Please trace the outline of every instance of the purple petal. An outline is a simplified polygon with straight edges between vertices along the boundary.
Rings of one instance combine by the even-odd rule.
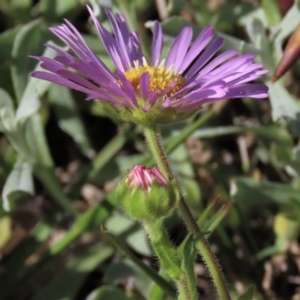
[[[158,65],[160,61],[163,44],[163,36],[161,26],[158,22],[155,22],[154,27],[152,45],[152,58],[151,65]]]
[[[123,55],[120,53],[119,48],[115,40],[111,34],[99,23],[93,12],[89,6],[87,6],[88,9],[93,21],[95,26],[96,26],[99,36],[107,52],[115,64],[117,68],[123,72],[128,69],[128,64],[124,60]]]
[[[97,91],[99,92],[89,94],[86,100],[95,100],[97,99],[109,102],[116,106],[122,106],[122,104],[123,103],[119,102],[106,92],[104,91]]]
[[[227,51],[226,51],[218,56],[214,59],[205,67],[197,74],[197,78],[205,75],[214,69],[218,66],[223,63],[228,59],[238,54],[238,50],[234,49],[232,49]]]
[[[141,42],[139,36],[136,32],[132,32],[131,34],[131,38],[133,43],[135,47],[136,52],[138,57],[138,60],[139,64],[142,64],[142,58],[144,57],[141,46]]]
[[[183,60],[185,56],[190,45],[192,39],[193,31],[191,27],[185,27],[176,38],[172,45],[166,60],[165,66],[168,67],[173,66],[174,70],[176,70],[177,71]]]
[[[62,69],[61,69],[56,72],[56,73],[61,76],[70,80],[87,88],[94,91],[98,91],[101,89],[97,86],[96,86],[84,78],[81,77],[76,74],[75,74],[68,70]]]
[[[215,87],[217,88],[204,89],[193,93],[189,95],[181,101],[177,103],[176,104],[177,107],[182,107],[181,110],[184,110],[195,109],[199,108],[204,104],[208,102],[215,101],[224,98],[226,95],[226,90],[222,87],[219,88]]]
[[[259,70],[261,71],[256,71],[247,73],[241,76],[240,76],[234,80],[231,81],[227,83],[227,87],[228,85],[229,87],[239,85],[247,82],[252,81],[265,74],[268,73],[268,70]]]
[[[218,50],[223,46],[224,42],[224,41],[222,38],[218,38],[210,44],[199,57],[188,71],[186,75],[187,78],[191,78],[196,75],[197,71],[212,57],[213,57]]]
[[[253,59],[256,56],[253,54],[244,54],[229,61],[225,63],[219,67],[215,69],[210,73],[215,76],[216,75],[228,74],[231,72],[235,71],[235,72],[248,61]]]
[[[64,25],[57,28],[50,28],[50,32],[51,31],[62,40],[65,44],[69,46],[72,50],[79,58],[82,62],[86,64],[90,62],[93,62],[94,69],[97,68],[97,73],[100,73],[102,79],[107,81],[112,79],[112,74],[104,64],[100,60],[90,49],[86,44],[82,45],[76,40],[76,36],[67,28],[68,27]],[[67,58],[75,60],[74,58],[57,47],[50,45],[46,45],[49,47],[57,51],[61,54]],[[77,32],[78,36],[80,34]]]
[[[138,106],[136,98],[136,93],[130,81],[127,80],[123,74],[119,71],[116,72],[118,78],[121,82],[125,92],[127,96],[130,101],[132,106]]]
[[[149,93],[148,98],[149,103],[153,106],[157,101],[159,97],[158,96],[158,91],[156,90],[154,91]]]
[[[204,28],[191,47],[188,52],[178,69],[178,72],[184,72],[190,65],[194,60],[202,51],[208,44],[211,40],[213,37],[214,31],[212,27],[208,26],[209,27]]]
[[[45,72],[41,71],[35,71],[31,73],[31,76],[37,78],[45,80],[65,86],[72,89],[80,91],[87,94],[91,93],[91,91],[77,84],[59,76],[55,74]]]
[[[131,64],[132,66],[132,62],[137,61],[141,61],[139,60],[143,58],[140,55],[139,50],[137,51],[135,43],[135,38],[133,38],[129,31],[125,20],[123,16],[119,14],[116,14],[118,22],[120,25],[119,27],[125,44],[127,49]]]
[[[149,89],[149,74],[150,73],[146,72],[142,74],[140,78],[140,88],[141,94],[143,99],[146,100],[148,99]]]
[[[268,97],[268,87],[262,84],[245,84],[237,86],[231,87],[230,87],[228,92],[226,96],[226,98],[241,98],[245,97],[258,98],[264,98]]]
[[[107,9],[105,9],[106,14],[108,17],[114,33],[116,42],[118,47],[119,52],[123,59],[123,61],[125,65],[125,70],[128,70],[133,65],[132,62],[134,62],[130,60],[127,48],[128,45],[125,45],[125,41],[124,41],[122,33],[117,23],[113,14]],[[125,32],[127,28],[124,27],[123,29]]]

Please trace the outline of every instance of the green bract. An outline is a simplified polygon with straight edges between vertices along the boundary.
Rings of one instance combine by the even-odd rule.
[[[163,108],[158,105],[153,107],[148,111],[143,111],[142,109],[138,108],[129,109],[124,107],[116,107],[108,102],[98,101],[103,108],[106,114],[111,117],[123,120],[140,124],[147,126],[151,126],[161,124],[166,124],[183,121],[189,118],[195,114],[198,110],[192,110],[185,112],[179,112],[174,108],[171,107]]]
[[[130,187],[126,179],[123,179],[118,186],[116,190],[116,196],[121,206],[128,216],[134,219],[141,221],[153,222],[154,221],[168,216],[175,206],[178,198],[178,196],[175,191],[177,190],[173,188],[173,182],[167,186],[162,186],[158,181],[154,180],[152,184],[148,189],[144,189],[141,187],[134,188]]]

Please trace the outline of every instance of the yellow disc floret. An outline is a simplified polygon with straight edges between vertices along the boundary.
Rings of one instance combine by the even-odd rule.
[[[167,96],[171,96],[181,89],[185,84],[184,80],[180,74],[176,73],[171,67],[167,68],[164,65],[164,60],[157,66],[149,66],[145,58],[143,58],[143,65],[139,65],[139,62],[134,62],[135,66],[125,72],[124,74],[127,80],[129,80],[135,89],[136,93],[140,94],[140,78],[143,73],[148,72],[149,74],[149,92],[157,91],[159,96],[165,89],[172,85],[172,88],[168,91]]]

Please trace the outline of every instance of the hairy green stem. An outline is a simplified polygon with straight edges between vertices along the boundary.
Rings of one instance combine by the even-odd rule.
[[[149,235],[152,246],[156,253],[159,259],[162,269],[167,272],[170,276],[175,282],[177,286],[179,295],[178,294],[178,299],[183,300],[195,300],[197,299],[195,290],[195,286],[192,286],[189,284],[188,275],[185,271],[181,269],[181,261],[179,255],[172,245],[164,228],[161,220],[154,222],[143,222],[145,229]]]
[[[166,179],[171,180],[174,176],[169,164],[168,161],[167,157],[161,142],[161,137],[159,132],[150,127],[145,127],[144,129],[144,133],[150,149],[158,166],[158,167],[162,173],[166,178]]]
[[[181,191],[178,180],[177,183],[177,187],[179,194],[179,198],[178,207],[183,218],[188,228],[189,232],[199,237],[199,239],[196,244],[196,246],[206,265],[209,271],[213,281],[216,289],[219,295],[221,300],[230,300],[231,298],[226,284],[225,279],[215,256],[210,248],[208,241],[204,237],[185,200]],[[160,170],[163,174],[168,180],[176,179],[176,178],[172,171],[169,163],[163,146],[162,146],[160,133],[156,127],[146,127],[144,132],[149,145],[151,151]]]

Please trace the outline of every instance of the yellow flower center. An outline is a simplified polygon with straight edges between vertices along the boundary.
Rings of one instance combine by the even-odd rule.
[[[135,66],[125,72],[124,74],[127,80],[129,80],[137,93],[140,93],[140,78],[143,73],[148,72],[149,74],[149,92],[157,91],[159,96],[162,92],[172,84],[172,87],[167,94],[167,96],[171,96],[184,87],[185,83],[184,79],[170,67],[169,69],[164,66],[164,60],[157,66],[149,66],[145,58],[143,58],[143,65],[139,65],[139,63],[135,61]]]

